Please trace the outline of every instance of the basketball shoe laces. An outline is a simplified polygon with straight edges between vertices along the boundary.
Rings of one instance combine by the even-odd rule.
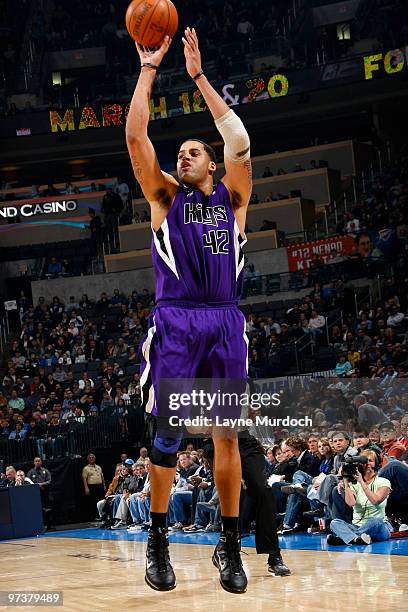
[[[235,533],[231,533],[227,532],[225,536],[225,548],[227,559],[231,569],[232,573],[236,574],[240,574],[242,570],[242,562],[240,554],[240,543],[238,538]]]
[[[165,529],[160,529],[156,532],[152,532],[150,537],[150,552],[153,554],[154,560],[157,565],[157,571],[163,573],[168,571],[168,566],[170,562],[169,553],[169,544],[166,533]]]

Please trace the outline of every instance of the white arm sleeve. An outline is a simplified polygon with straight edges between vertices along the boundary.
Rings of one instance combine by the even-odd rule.
[[[225,143],[224,153],[224,157],[233,162],[244,162],[250,158],[250,141],[249,136],[241,120],[231,108],[227,113],[220,118],[215,120],[215,124]]]

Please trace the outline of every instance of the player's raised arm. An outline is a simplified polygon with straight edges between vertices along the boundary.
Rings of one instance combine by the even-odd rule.
[[[241,120],[214,89],[203,73],[197,35],[195,29],[186,28],[183,40],[187,72],[196,83],[214,119],[217,128],[223,138],[225,144],[224,155],[226,174],[223,180],[231,194],[233,206],[238,209],[247,207],[252,189],[252,169],[250,157],[250,142],[248,134]]]
[[[145,197],[151,206],[153,229],[158,229],[163,222],[178,187],[176,179],[160,169],[159,163],[152,143],[148,136],[148,125],[150,117],[150,109],[149,104],[154,81],[158,67],[169,48],[171,41],[167,36],[160,48],[154,51],[145,50],[136,42],[136,46],[141,62],[141,71],[131,103],[126,124],[126,141],[135,176],[139,183]]]

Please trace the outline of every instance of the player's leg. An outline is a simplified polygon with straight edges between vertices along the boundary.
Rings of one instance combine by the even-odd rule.
[[[214,552],[213,561],[220,571],[220,582],[224,589],[236,593],[244,593],[247,587],[247,579],[242,564],[240,553],[239,511],[242,471],[238,443],[237,432],[227,427],[213,429],[214,453],[214,471],[215,481],[220,500],[222,529],[220,540]],[[245,322],[242,314],[236,307],[221,311],[216,311],[213,329],[218,329],[218,339],[214,337],[214,343],[207,356],[207,366],[211,371],[211,379],[223,379],[223,393],[235,392],[239,394],[245,390],[247,373],[247,341],[245,335]],[[240,418],[240,405],[230,406],[218,406],[219,417]]]
[[[189,312],[179,308],[157,308],[150,322],[148,335],[142,347],[142,352],[145,362],[141,379],[142,399],[147,411],[152,412],[157,418],[157,430],[150,458],[150,509],[151,527],[149,531],[145,580],[154,590],[166,591],[175,588],[176,580],[169,556],[167,532],[167,516],[170,493],[174,481],[177,462],[177,451],[180,445],[182,435],[180,431],[169,427],[169,417],[174,415],[169,410],[169,394],[172,386],[178,391],[180,386],[174,379],[194,377],[194,360],[186,359],[187,349],[183,352],[182,340],[187,337],[189,325]]]

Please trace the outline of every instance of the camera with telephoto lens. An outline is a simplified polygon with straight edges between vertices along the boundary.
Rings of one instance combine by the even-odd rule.
[[[368,459],[366,456],[354,456],[352,457],[347,457],[341,462],[342,472],[342,476],[339,478],[345,478],[352,483],[356,483],[357,481],[356,477],[358,472],[359,472],[364,476],[367,467]]]

